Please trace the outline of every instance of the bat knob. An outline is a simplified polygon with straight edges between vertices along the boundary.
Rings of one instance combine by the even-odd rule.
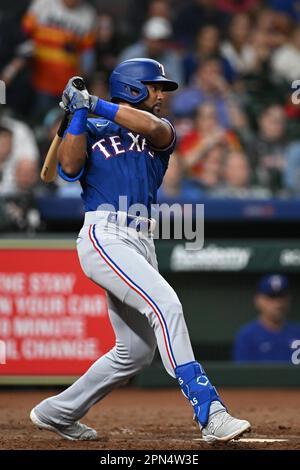
[[[72,81],[72,85],[77,89],[80,91],[85,90],[86,88],[83,78],[78,76],[79,77],[74,77],[74,79]]]

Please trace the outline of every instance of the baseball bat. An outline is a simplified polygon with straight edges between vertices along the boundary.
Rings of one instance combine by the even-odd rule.
[[[49,183],[54,181],[57,175],[57,154],[58,148],[62,140],[64,133],[68,126],[70,114],[70,112],[66,111],[56,135],[53,140],[50,146],[44,161],[40,175],[42,182]],[[75,77],[73,81],[72,80],[72,85],[79,90],[85,89],[85,85],[83,79],[80,77]]]

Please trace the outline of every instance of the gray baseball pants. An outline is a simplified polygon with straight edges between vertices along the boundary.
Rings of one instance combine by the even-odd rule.
[[[84,225],[79,234],[77,241],[77,250],[82,269],[89,278],[107,291],[108,312],[116,337],[115,346],[106,354],[97,360],[74,384],[58,395],[49,398],[40,403],[36,408],[40,416],[48,419],[57,424],[70,424],[85,415],[92,405],[143,369],[151,364],[157,345],[166,371],[175,378],[174,369],[178,366],[195,360],[182,310],[181,304],[175,292],[158,271],[157,261],[153,239],[147,234],[111,221],[111,213],[102,211],[86,212]]]

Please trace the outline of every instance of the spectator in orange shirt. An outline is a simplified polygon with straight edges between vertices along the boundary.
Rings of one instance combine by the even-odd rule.
[[[203,171],[203,162],[207,154],[215,147],[220,147],[224,150],[240,150],[241,146],[238,138],[234,132],[228,129],[227,130],[220,126],[218,121],[216,109],[214,105],[208,102],[198,108],[195,123],[195,129],[183,137],[179,145],[179,153],[183,161],[184,166],[189,176],[195,179],[201,179],[201,175]]]
[[[35,108],[33,112],[35,119],[43,117],[50,108],[58,104],[62,90],[70,77],[76,75],[87,75],[92,71],[94,64],[95,24],[96,12],[92,7],[82,0],[34,0],[23,18],[23,27],[25,31],[32,40],[34,45],[32,68],[32,77],[33,85],[36,95]]]

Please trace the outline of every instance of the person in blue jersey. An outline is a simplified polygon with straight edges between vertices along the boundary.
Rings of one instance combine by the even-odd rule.
[[[63,95],[64,104],[74,116],[59,149],[59,171],[61,176],[68,181],[80,180],[86,212],[83,226],[77,240],[77,249],[82,269],[89,278],[107,291],[108,312],[116,337],[115,346],[106,354],[98,359],[84,375],[65,391],[38,404],[31,412],[31,419],[38,427],[56,432],[67,439],[80,440],[97,440],[97,432],[79,421],[95,403],[150,364],[158,347],[165,369],[178,383],[186,397],[192,404],[196,420],[206,441],[226,441],[238,437],[251,428],[248,421],[235,418],[229,414],[217,391],[208,378],[201,364],[195,360],[181,304],[174,290],[159,273],[153,238],[154,222],[148,212],[156,201],[157,192],[167,168],[170,156],[174,148],[176,138],[174,128],[169,120],[159,117],[165,93],[177,90],[177,83],[167,78],[162,65],[157,61],[145,58],[128,60],[119,64],[112,73],[110,79],[110,102],[89,95],[87,90],[79,90],[73,86],[73,78],[69,81]],[[88,120],[88,111],[99,117]]]
[[[242,327],[237,334],[235,341],[233,355],[234,360],[238,362],[268,362],[272,361],[291,362],[293,351],[292,345],[295,340],[300,340],[300,324],[295,323],[287,320],[287,316],[290,298],[289,287],[289,282],[287,276],[276,274],[262,276],[258,283],[254,301],[258,314],[258,318]]]

